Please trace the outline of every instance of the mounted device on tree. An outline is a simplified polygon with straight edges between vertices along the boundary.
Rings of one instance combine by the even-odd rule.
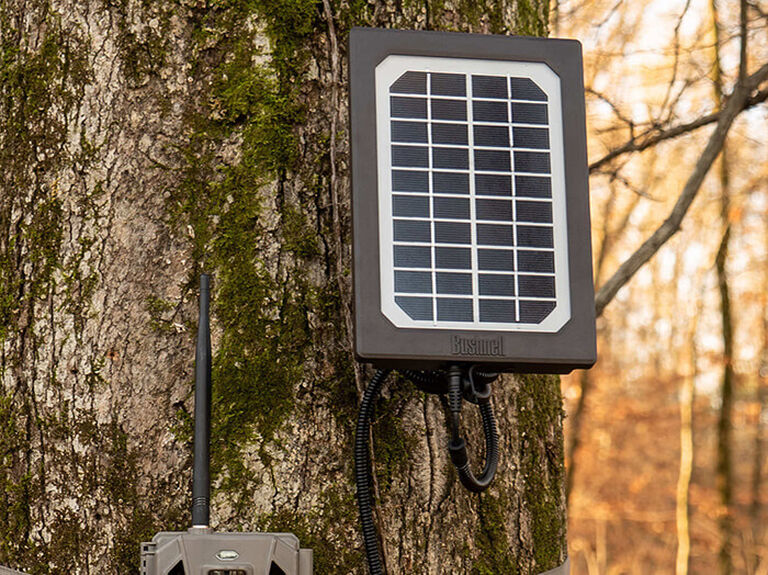
[[[428,32],[411,32],[356,28],[350,35],[351,131],[356,355],[378,368],[362,399],[355,446],[356,473],[361,520],[370,573],[383,573],[372,512],[368,444],[374,402],[390,369],[396,369],[425,392],[439,394],[450,415],[449,454],[463,485],[475,493],[485,490],[493,479],[499,457],[496,425],[491,404],[491,386],[501,372],[567,373],[576,368],[590,368],[596,360],[594,296],[591,260],[584,94],[580,43],[570,40]],[[463,400],[479,405],[486,444],[486,462],[479,477],[472,472],[459,426]]]

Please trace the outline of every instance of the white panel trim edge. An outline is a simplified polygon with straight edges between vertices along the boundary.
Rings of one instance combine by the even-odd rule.
[[[512,61],[390,55],[376,67],[375,76],[379,222],[379,242],[381,290],[381,312],[398,328],[455,329],[481,331],[512,331],[553,333],[559,331],[571,318],[568,254],[563,128],[560,78],[544,63]],[[394,277],[392,194],[392,187],[390,86],[406,71],[514,76],[530,78],[546,92],[549,121],[554,253],[555,267],[555,309],[540,323],[511,323],[438,321],[435,316],[430,320],[413,320],[395,302]],[[473,301],[478,295],[473,293]],[[468,101],[473,99],[467,94]]]

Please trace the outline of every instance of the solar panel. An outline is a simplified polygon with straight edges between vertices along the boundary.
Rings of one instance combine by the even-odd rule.
[[[378,189],[380,252],[382,312],[397,326],[442,329],[555,331],[570,319],[570,310],[560,78],[542,63],[392,55],[376,68],[376,109],[379,184]]]
[[[351,128],[355,312],[355,347],[358,357],[382,366],[432,369],[456,361],[480,363],[503,369],[565,372],[595,362],[594,293],[592,287],[581,49],[575,41],[428,32],[412,32],[355,28],[350,35]]]

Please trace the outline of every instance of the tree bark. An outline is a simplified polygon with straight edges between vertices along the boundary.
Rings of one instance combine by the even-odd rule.
[[[350,238],[346,44],[351,25],[545,35],[547,3],[529,0],[404,3],[292,0],[140,2],[136,0],[0,0],[0,378],[0,562],[37,574],[137,572],[140,543],[160,530],[187,529],[190,502],[192,382],[197,274],[213,273],[213,525],[220,530],[290,530],[315,551],[316,573],[364,573],[354,497],[351,440],[359,394],[370,372],[354,362],[351,347]],[[394,378],[377,406],[373,454],[383,546],[389,573],[538,573],[562,564],[566,556],[562,415],[559,379],[547,376],[509,376],[493,388],[503,457],[494,486],[480,497],[463,491],[451,469],[440,403]],[[482,445],[478,419],[468,418],[470,448]]]
[[[733,423],[734,385],[733,354],[733,324],[727,266],[731,233],[730,210],[731,199],[728,148],[724,139],[720,156],[718,177],[720,189],[722,238],[717,253],[715,263],[720,298],[723,350],[723,369],[721,387],[721,404],[718,422],[716,481],[723,511],[719,520],[720,534],[719,566],[721,575],[730,575],[733,571],[733,469],[731,451]],[[714,42],[713,80],[714,98],[716,107],[721,110],[725,97],[720,48],[720,27],[717,0],[712,0],[711,5]],[[742,53],[740,79],[744,76],[745,57]],[[742,38],[742,46],[746,44],[746,39]]]
[[[681,375],[681,382],[679,395],[680,407],[680,452],[679,467],[676,491],[676,520],[677,542],[675,575],[688,575],[690,568],[691,547],[690,526],[690,488],[693,470],[694,456],[694,411],[695,385],[698,372],[698,348],[696,339],[697,335],[699,318],[702,310],[703,293],[699,293],[694,303],[692,316],[689,321],[688,343],[689,355],[686,368]]]

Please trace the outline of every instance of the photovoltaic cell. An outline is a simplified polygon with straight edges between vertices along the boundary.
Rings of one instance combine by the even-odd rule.
[[[554,273],[554,258],[552,252],[544,251],[537,251],[517,250],[519,270],[522,271],[548,273]]]
[[[551,140],[547,93],[530,78],[520,76],[411,70],[400,74],[389,87],[392,220],[391,224],[394,302],[409,319],[434,325],[539,324],[555,310],[557,300],[553,219]]]
[[[412,192],[429,193],[429,172],[425,171],[414,171],[392,170],[392,192]]]
[[[481,299],[479,303],[479,318],[481,322],[498,322],[513,323],[518,321],[516,301],[507,300]]]
[[[393,215],[396,217],[410,217],[429,218],[429,197],[413,196],[395,195],[393,198]]]
[[[495,274],[479,274],[479,294],[482,296],[515,296],[515,278],[509,275]]]
[[[476,174],[475,179],[475,191],[476,195],[512,196],[512,180],[511,175]]]
[[[549,152],[538,152],[522,151],[514,150],[514,163],[516,171],[523,172],[527,172],[541,174],[549,174],[551,170]]]
[[[437,317],[438,321],[464,321],[469,322],[473,321],[473,313],[472,300],[464,298],[460,299],[456,298],[437,298]]]
[[[507,78],[503,76],[491,76],[473,75],[472,82],[473,97],[480,98],[498,98],[506,100],[508,96],[507,85]]]
[[[478,199],[476,202],[476,218],[479,220],[485,220],[511,222],[513,220],[512,201],[500,200]]]
[[[472,295],[472,275],[467,273],[452,273],[445,272],[436,274],[437,284],[437,294],[468,295]]]
[[[471,269],[471,254],[469,248],[457,248],[439,247],[435,249],[436,267],[442,269]]]
[[[449,197],[434,197],[434,218],[457,219],[468,220],[470,216],[470,203],[469,199]]]
[[[467,223],[455,222],[437,221],[434,223],[435,229],[435,239],[436,243],[455,243],[468,245],[471,244],[471,224]]]
[[[515,195],[524,197],[551,198],[551,181],[549,177],[527,176],[515,176]]]
[[[523,300],[521,299],[519,303],[519,313],[521,322],[532,323],[539,323],[545,319],[555,308],[555,301],[537,301]]]
[[[514,245],[514,227],[511,225],[477,224],[477,244],[487,246],[510,246]]]
[[[554,248],[553,231],[551,227],[539,226],[532,226],[516,225],[517,240],[516,245],[522,247]]]
[[[517,222],[548,223],[552,223],[552,208],[550,202],[523,201],[519,200],[515,202],[516,206]]]
[[[433,309],[432,298],[422,297],[411,297],[395,296],[395,302],[412,320],[433,320]]]
[[[530,78],[520,77],[511,77],[510,81],[511,99],[515,100],[538,101],[547,101],[547,96]]]
[[[527,296],[536,297],[548,297],[553,298],[555,294],[554,278],[549,276],[542,276],[518,275],[519,293],[521,297]]]
[[[432,276],[431,272],[399,271],[395,271],[394,277],[395,281],[395,291],[402,293],[430,293],[432,289]]]
[[[510,143],[509,136],[509,130],[507,126],[482,125],[474,127],[474,145],[479,146],[504,147],[509,147]]]
[[[508,118],[507,105],[503,102],[489,101],[473,101],[473,117],[474,121],[508,123]]]
[[[510,250],[492,249],[477,249],[478,259],[478,269],[485,271],[515,271],[515,262],[514,251]]]
[[[390,92],[393,93],[420,94],[426,94],[426,88],[427,74],[424,72],[417,72],[409,71],[404,74],[391,85]]]
[[[431,268],[431,249],[428,247],[399,245],[394,245],[394,262],[396,267],[403,268]]]
[[[513,127],[513,138],[515,147],[520,148],[549,149],[549,130],[545,128],[519,127]]]
[[[391,112],[393,117],[398,118],[408,118],[427,119],[427,111],[426,100],[421,98],[391,97]]]
[[[466,120],[467,115],[466,104],[464,100],[448,100],[438,99],[431,101],[431,111],[432,119],[447,120]]]
[[[392,162],[393,166],[402,167],[428,167],[429,163],[428,158],[428,149],[425,147],[392,145]]]
[[[531,124],[548,124],[548,117],[547,106],[544,104],[532,104],[517,102],[512,102],[511,106],[512,120],[513,123]]]
[[[462,74],[432,73],[430,79],[431,95],[456,96],[466,96],[466,77]]]
[[[476,149],[474,153],[475,169],[481,171],[495,171],[510,172],[510,155],[508,151],[503,151],[480,149]]]
[[[391,131],[391,137],[393,142],[405,142],[428,143],[427,130],[427,124],[423,122],[404,122],[392,122]]]
[[[431,224],[427,221],[399,220],[394,220],[394,237],[395,241],[412,242],[424,242],[429,243],[431,240]]]
[[[469,165],[468,149],[464,148],[454,148],[432,147],[433,157],[433,167],[436,168],[463,169],[467,169]]]
[[[447,123],[443,124],[432,124],[432,142],[436,144],[468,145],[468,137],[467,126],[464,124],[454,124]],[[426,129],[425,131],[425,142],[426,140]]]
[[[432,173],[433,179],[433,185],[432,192],[438,194],[469,194],[469,177],[468,173],[456,172],[436,172]]]

